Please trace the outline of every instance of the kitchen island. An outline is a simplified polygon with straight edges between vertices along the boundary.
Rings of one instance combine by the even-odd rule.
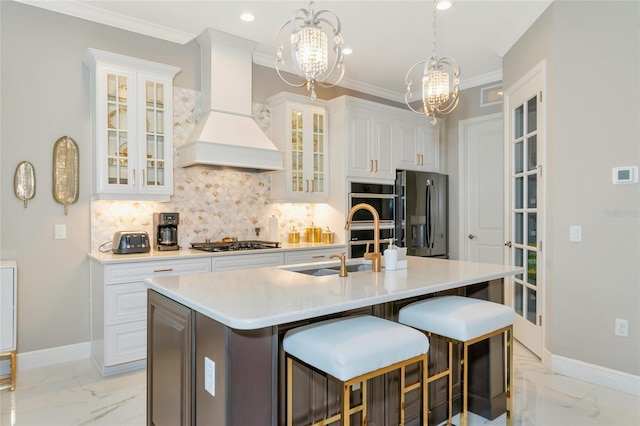
[[[276,425],[284,424],[284,374],[281,340],[286,330],[317,320],[344,315],[371,314],[395,320],[401,307],[418,299],[451,292],[502,302],[503,278],[522,272],[521,268],[438,259],[408,257],[408,269],[392,270],[351,272],[347,278],[334,275],[314,276],[298,272],[318,265],[296,265],[152,278],[145,281],[149,288],[148,327],[148,424]],[[320,416],[336,404],[334,384],[328,383],[311,370],[300,368],[294,380],[303,397],[294,410],[295,421],[306,419],[309,413]],[[492,417],[500,411],[501,389],[495,389],[495,376],[501,369],[493,367],[501,362],[501,337],[477,355],[480,362],[485,363],[490,377],[481,378],[489,388],[479,385],[478,401],[487,405]],[[370,393],[373,403],[369,419],[376,424],[393,425],[394,413],[386,408],[386,402],[395,397],[393,387],[375,382]],[[441,357],[431,355],[437,345],[433,345],[430,351],[431,362],[439,363]],[[213,366],[205,367],[205,359],[213,360]]]

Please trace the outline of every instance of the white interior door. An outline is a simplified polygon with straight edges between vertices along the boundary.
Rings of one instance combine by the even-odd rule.
[[[503,115],[500,113],[461,121],[459,125],[459,145],[461,180],[463,186],[460,212],[461,234],[461,255],[463,260],[499,264],[504,263],[504,226],[503,222],[504,200],[504,140]]]
[[[506,155],[508,167],[507,178],[508,210],[507,233],[509,241],[508,261],[511,265],[523,267],[525,273],[517,275],[510,280],[508,297],[517,314],[514,326],[514,336],[535,354],[541,358],[543,337],[542,319],[544,293],[543,210],[542,162],[543,158],[544,138],[542,99],[544,79],[544,65],[541,65],[528,74],[505,93],[505,115],[507,122],[506,130],[507,140]]]

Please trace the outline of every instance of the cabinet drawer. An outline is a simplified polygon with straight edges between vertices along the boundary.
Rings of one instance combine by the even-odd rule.
[[[146,320],[122,324],[107,326],[105,330],[105,340],[110,343],[105,345],[105,365],[108,366],[144,359],[146,358],[146,347],[147,339]]]
[[[340,253],[346,251],[346,247],[332,247],[331,249],[309,250],[305,250],[290,252],[285,252],[285,264],[307,263],[314,262],[328,261],[331,254]]]
[[[211,259],[207,257],[205,258],[144,262],[138,262],[127,264],[107,265],[105,268],[105,285],[127,282],[142,281],[146,278],[190,273],[209,272],[211,267]]]
[[[263,253],[261,254],[254,254],[231,256],[226,256],[212,259],[212,271],[223,271],[240,269],[244,269],[282,265],[284,262],[284,258],[283,253]]]
[[[146,287],[143,282],[137,282],[133,283],[127,283],[107,286],[105,290],[105,325],[111,325],[134,321],[144,320],[146,317],[147,291]]]

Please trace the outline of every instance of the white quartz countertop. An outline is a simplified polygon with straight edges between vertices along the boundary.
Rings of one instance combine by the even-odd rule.
[[[522,273],[523,269],[508,266],[408,256],[408,269],[391,270],[374,273],[370,271],[350,272],[348,278],[336,275],[313,276],[291,271],[316,268],[320,265],[333,266],[340,264],[335,262],[325,262],[302,265],[293,265],[185,275],[146,279],[145,283],[150,288],[229,327],[237,329],[257,329],[335,313],[460,287]],[[359,259],[353,259],[357,262],[370,263]]]
[[[338,252],[346,250],[345,244],[298,243],[281,243],[281,248],[276,248],[253,250],[239,250],[233,251],[211,252],[202,251],[188,248],[181,248],[180,250],[168,251],[158,251],[152,250],[148,253],[120,254],[115,254],[111,252],[92,252],[88,254],[90,259],[104,264],[113,263],[121,263],[145,261],[170,260],[203,257],[231,256],[255,254],[307,250],[334,249]]]

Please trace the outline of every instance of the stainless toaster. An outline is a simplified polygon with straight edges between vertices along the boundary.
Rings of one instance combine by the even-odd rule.
[[[145,253],[149,252],[150,246],[149,238],[147,232],[143,231],[116,231],[113,237],[112,249],[113,253],[118,254]]]

